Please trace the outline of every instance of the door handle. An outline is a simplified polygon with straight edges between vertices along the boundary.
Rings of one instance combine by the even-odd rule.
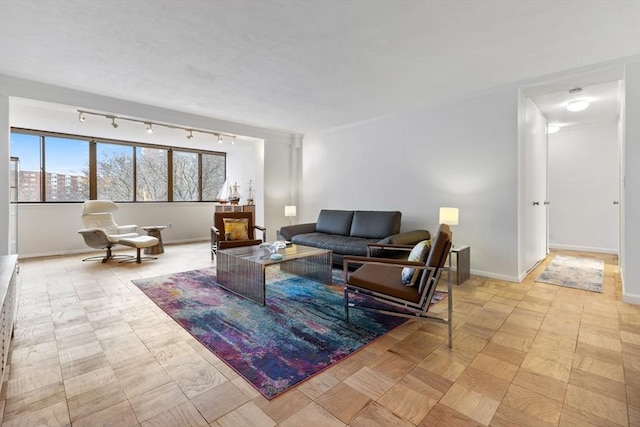
[[[539,202],[538,201],[534,201],[533,204],[533,206],[539,206]]]
[[[613,205],[619,205],[619,202],[617,201],[613,201]]]

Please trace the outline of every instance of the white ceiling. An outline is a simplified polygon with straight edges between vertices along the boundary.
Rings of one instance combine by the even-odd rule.
[[[303,133],[319,131],[371,118],[406,111],[450,98],[507,84],[640,54],[640,1],[541,0],[533,1],[437,1],[247,0],[243,1],[161,0],[114,1],[110,0],[0,0],[0,73],[7,75],[225,120]]]

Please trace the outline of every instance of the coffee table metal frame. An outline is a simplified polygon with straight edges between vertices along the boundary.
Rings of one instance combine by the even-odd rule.
[[[299,245],[292,245],[278,251],[284,257],[279,260],[270,259],[269,249],[258,246],[250,246],[221,250],[217,251],[216,262],[217,281],[220,286],[228,290],[264,306],[265,302],[266,282],[266,267],[275,265],[279,265],[281,270],[322,283],[331,284],[331,259],[332,251],[328,250]]]

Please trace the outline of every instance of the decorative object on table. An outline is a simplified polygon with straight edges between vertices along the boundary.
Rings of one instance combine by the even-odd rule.
[[[251,179],[249,182],[249,186],[247,200],[247,205],[253,205],[254,203],[254,196],[253,183]]]
[[[227,204],[229,201],[229,195],[230,191],[228,183],[228,179],[226,179],[217,195],[216,194],[215,202],[222,204]]]
[[[341,270],[334,270],[334,285],[325,285],[283,272],[274,266],[266,270],[270,283],[267,289],[266,306],[259,306],[217,286],[215,269],[198,270],[133,281],[152,301],[267,398],[271,399],[353,353],[370,342],[405,322],[405,319],[364,311],[353,311],[350,324],[344,321]],[[440,294],[433,301],[443,299]],[[444,340],[433,335],[434,340]]]
[[[295,205],[287,205],[289,206],[285,206],[285,214],[284,212],[285,217],[289,217],[290,221],[290,225],[292,225],[292,217],[295,217],[297,213],[297,209]]]
[[[236,181],[230,188],[229,197],[229,202],[233,205],[238,205],[241,198],[240,196],[239,187]]]
[[[266,248],[270,254],[270,259],[277,260],[282,259],[283,255],[278,253],[279,250],[287,247],[286,242],[281,240],[277,240],[271,243],[267,242],[261,244],[260,247]]]
[[[603,293],[604,261],[592,258],[556,255],[543,272],[536,278],[536,282],[540,282],[550,284],[595,292]]]

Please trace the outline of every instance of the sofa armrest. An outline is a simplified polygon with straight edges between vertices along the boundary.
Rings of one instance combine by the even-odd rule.
[[[413,230],[396,234],[383,239],[378,242],[380,244],[413,245],[424,240],[430,240],[431,238],[430,232],[426,230],[416,229],[418,230]]]
[[[285,241],[290,241],[295,235],[299,234],[314,233],[316,228],[316,223],[306,223],[304,224],[298,224],[282,227],[280,229],[280,234]]]

